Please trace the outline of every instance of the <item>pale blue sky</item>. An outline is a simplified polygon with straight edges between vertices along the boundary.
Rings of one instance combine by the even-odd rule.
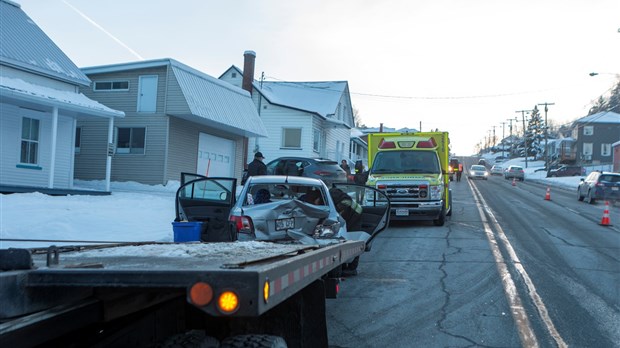
[[[537,103],[551,102],[548,117],[558,125],[586,115],[591,103],[615,84],[615,73],[620,73],[620,1],[616,0],[381,0],[226,0],[16,0],[26,12],[79,67],[102,65],[147,59],[172,58],[215,77],[232,65],[243,68],[243,51],[252,50],[257,53],[255,79],[264,71],[267,80],[304,81],[348,81],[353,105],[358,109],[363,123],[371,127],[385,126],[448,130],[450,134],[453,152],[462,155],[472,154],[476,145],[492,134],[493,125],[498,139],[502,136],[502,122],[506,122],[505,135],[509,134],[508,119],[520,116],[515,110],[530,109]],[[607,73],[594,77],[587,76],[592,71]]]

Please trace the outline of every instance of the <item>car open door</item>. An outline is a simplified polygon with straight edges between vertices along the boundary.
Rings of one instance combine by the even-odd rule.
[[[189,173],[182,173],[182,181],[183,183],[177,191],[175,201],[176,222],[202,222],[201,241],[225,241],[236,240],[236,233],[233,226],[228,220],[231,209],[235,202],[237,178],[209,178],[196,174],[196,179],[190,180],[191,174],[183,176]]]
[[[390,202],[388,197],[381,191],[372,187],[350,183],[346,184],[342,183],[334,183],[333,186],[343,191],[355,200],[358,204],[362,206],[362,231],[347,231],[351,239],[358,239],[366,241],[366,251],[370,250],[372,240],[380,233],[388,227],[390,218]],[[359,235],[359,238],[355,238],[355,235]]]

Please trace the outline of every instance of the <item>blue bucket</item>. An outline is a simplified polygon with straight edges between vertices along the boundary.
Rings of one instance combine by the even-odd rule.
[[[201,239],[202,222],[172,222],[173,228],[174,238],[174,242],[191,242],[200,241]]]

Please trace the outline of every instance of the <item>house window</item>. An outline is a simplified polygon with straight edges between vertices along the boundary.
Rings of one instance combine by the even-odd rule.
[[[604,156],[610,156],[611,154],[611,144],[601,144],[601,155]]]
[[[232,72],[231,76],[232,78],[236,78],[237,77],[237,73],[236,72]]]
[[[116,145],[116,154],[145,154],[145,136],[146,128],[117,128]]]
[[[282,148],[301,148],[301,128],[283,128],[282,139]]]
[[[94,91],[128,91],[129,89],[129,81],[96,81],[98,82],[94,82]]]
[[[587,156],[591,156],[593,151],[593,144],[591,143],[583,143],[583,149],[582,154]]]
[[[583,129],[583,135],[593,135],[594,131],[593,126],[584,126]]]
[[[21,152],[20,157],[20,163],[31,164],[37,164],[38,162],[39,132],[40,120],[31,118],[25,117],[22,120]]]
[[[314,128],[313,131],[313,149],[315,152],[320,153],[321,133],[320,129],[316,128]]]
[[[77,127],[76,129],[75,138],[75,153],[80,153],[81,143],[81,127]]]

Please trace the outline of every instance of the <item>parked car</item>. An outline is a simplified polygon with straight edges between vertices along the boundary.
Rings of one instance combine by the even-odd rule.
[[[287,157],[280,157],[267,163],[267,175],[277,175],[300,176],[321,179],[329,188],[334,183],[347,183],[348,179],[348,174],[342,169],[337,161],[321,158]]]
[[[490,171],[490,174],[493,175],[500,175],[500,176],[504,174],[504,169],[501,165],[495,164],[497,165],[493,165]]]
[[[547,177],[557,177],[574,176],[578,176],[583,175],[583,170],[581,166],[569,165],[563,165],[558,168],[554,169],[550,169],[547,173]]]
[[[620,200],[620,173],[607,172],[593,171],[586,178],[581,180],[577,189],[579,201],[584,201],[584,199],[591,204],[595,203],[596,200],[604,200],[611,201],[612,204]]]
[[[480,179],[487,180],[489,175],[489,172],[487,171],[485,166],[481,165],[472,165],[469,171],[469,178],[472,179]]]
[[[507,179],[514,179],[522,181],[524,181],[524,169],[520,166],[514,165],[510,165],[504,172],[504,178]]]

